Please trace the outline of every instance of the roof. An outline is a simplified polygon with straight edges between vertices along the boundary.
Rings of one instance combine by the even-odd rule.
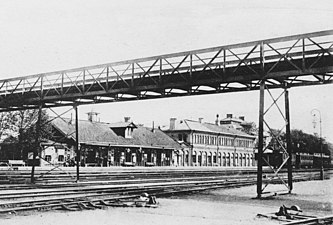
[[[228,126],[225,126],[221,125],[217,126],[216,124],[206,123],[204,123],[204,126],[211,130],[211,131],[219,133],[229,134],[243,136],[248,136],[255,137],[253,136],[248,134],[242,131],[232,128]]]
[[[116,128],[124,128],[131,127],[136,128],[137,126],[132,122],[118,122],[114,123],[110,123],[109,126],[109,127]]]
[[[179,144],[169,136],[165,133],[159,129],[155,129],[153,130],[150,128],[140,126],[136,129],[134,129],[133,134],[133,139],[130,140],[133,141],[133,144],[147,146],[152,146],[168,148],[180,149],[181,148]]]
[[[239,135],[239,136],[255,138],[255,136],[251,135],[248,134],[242,131],[236,129],[229,126],[229,124],[223,125],[217,125],[212,123],[202,122],[191,120],[185,119],[176,124],[175,131],[179,130],[188,131],[197,131],[213,133],[217,133],[231,135]],[[173,130],[167,130],[169,132]]]
[[[141,126],[136,126],[132,123],[134,126],[133,135],[132,133],[133,138],[125,138],[116,134],[111,128],[115,124],[122,124],[120,123],[114,123],[112,124],[100,122],[92,122],[84,120],[79,120],[79,142],[82,144],[88,144],[104,146],[112,145],[110,146],[145,147],[158,148],[179,149],[181,148],[179,144],[161,130],[157,129],[153,131],[149,128]],[[57,118],[52,121],[53,126],[58,130],[64,135],[69,135],[75,141],[75,123],[71,123],[69,119]],[[127,123],[131,125],[131,122]]]

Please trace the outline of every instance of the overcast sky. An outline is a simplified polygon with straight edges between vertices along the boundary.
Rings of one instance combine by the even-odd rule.
[[[0,0],[0,65],[0,79],[65,69],[176,52],[289,35],[333,29],[333,1],[293,0],[277,1],[253,0],[201,0],[163,0],[134,1],[124,0],[119,1],[101,0],[58,0],[54,1],[36,0]],[[208,122],[213,122],[217,113],[222,119],[227,112],[239,116],[245,116],[248,121],[258,122],[259,91],[232,94],[223,94],[144,101],[80,106],[80,117],[86,119],[85,113],[93,109],[100,113],[101,120],[111,122],[122,120],[124,116],[131,116],[134,122],[151,126],[153,120],[156,125],[167,125],[170,117],[194,119],[201,117]],[[333,142],[333,124],[332,120],[333,108],[333,85],[290,89],[291,127],[314,133],[311,110],[315,108],[320,109],[322,116],[323,135]],[[269,122],[276,128],[282,126],[275,111],[272,111]]]

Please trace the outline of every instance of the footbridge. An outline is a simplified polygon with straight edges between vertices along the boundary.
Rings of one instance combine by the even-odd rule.
[[[164,55],[92,66],[8,79],[0,80],[0,111],[19,109],[37,108],[41,104],[45,107],[51,107],[69,105],[74,103],[85,104],[105,102],[122,101],[217,93],[256,90],[260,88],[260,81],[265,80],[268,88],[277,88],[332,83],[333,62],[332,57],[333,30],[319,32],[257,41]]]
[[[48,108],[64,106],[74,106],[77,114],[77,106],[85,104],[92,104],[110,102],[127,101],[194,95],[260,90],[258,169],[258,184],[257,193],[259,198],[263,192],[262,183],[262,155],[265,150],[263,137],[264,127],[270,128],[264,116],[271,107],[278,107],[274,98],[271,106],[265,111],[264,104],[264,92],[274,88],[281,88],[285,97],[285,111],[279,109],[284,119],[287,138],[287,146],[285,150],[288,156],[286,161],[281,165],[288,164],[289,172],[288,191],[292,190],[292,178],[290,140],[289,106],[288,89],[292,87],[333,83],[333,30],[317,32],[269,39],[176,53],[79,68],[0,80],[0,112],[19,110]],[[79,179],[79,168],[76,175]],[[77,150],[79,155],[78,145]]]

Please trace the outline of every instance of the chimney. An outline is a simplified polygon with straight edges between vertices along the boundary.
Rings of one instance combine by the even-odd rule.
[[[198,119],[199,123],[202,123],[203,119],[204,118],[200,118]]]
[[[226,114],[226,118],[232,118],[233,116],[233,114]]]
[[[127,122],[129,122],[131,117],[124,117],[124,121]]]
[[[219,125],[219,114],[217,114],[216,117],[215,124],[218,125]]]
[[[245,116],[239,116],[239,119],[243,121],[245,121]]]
[[[170,125],[169,130],[174,130],[175,128],[175,126],[176,118],[170,118]]]

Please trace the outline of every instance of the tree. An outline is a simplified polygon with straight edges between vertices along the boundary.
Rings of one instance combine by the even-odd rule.
[[[243,122],[242,124],[241,122],[242,129],[240,130],[250,135],[257,135],[258,131],[258,128],[257,128],[255,123],[253,122]]]
[[[11,149],[13,155],[15,155],[15,158],[22,159],[26,159],[29,151],[30,153],[34,148],[38,147],[38,143],[36,143],[37,132],[36,128],[36,124],[38,120],[38,110],[23,110],[19,111],[4,112],[0,114],[0,139],[2,144],[10,144],[16,146],[15,150]],[[45,110],[43,110],[41,120],[41,131],[39,135],[40,140],[50,139],[52,136],[52,131],[51,124],[47,122],[49,118]]]
[[[291,144],[292,152],[296,153],[297,152],[312,153],[310,154],[316,153],[320,153],[322,148],[323,153],[328,154],[330,154],[330,147],[332,147],[332,144],[328,144],[324,138],[320,139],[318,136],[310,134],[305,133],[301,130],[296,129],[292,129],[290,134],[291,138]],[[278,141],[283,144],[284,148],[286,145],[286,135],[284,131],[280,133],[276,130],[272,130],[270,133],[271,136],[275,136],[277,138],[272,138],[271,142],[269,144],[269,148],[271,148],[274,150],[283,150],[280,148],[282,148],[280,144],[278,144]]]

